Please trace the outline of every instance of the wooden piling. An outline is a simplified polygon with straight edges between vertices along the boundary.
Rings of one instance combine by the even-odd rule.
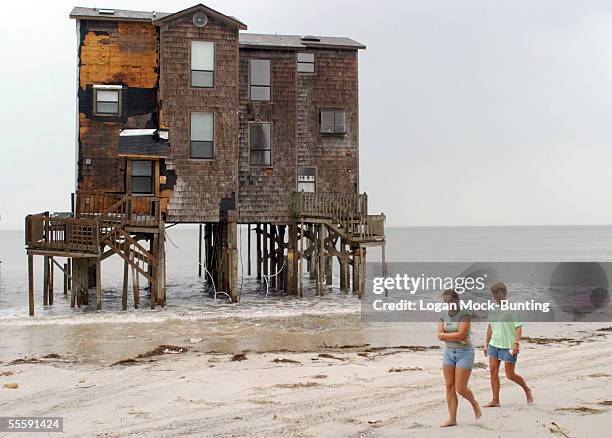
[[[48,295],[49,299],[48,303],[49,305],[53,305],[54,301],[54,273],[55,271],[54,260],[53,256],[48,258],[49,266],[49,293]]]
[[[297,294],[297,282],[298,260],[298,249],[297,224],[292,222],[289,227],[288,251],[287,254],[287,293],[292,296]]]
[[[250,222],[247,226],[247,274],[250,278],[251,274],[251,226]]]
[[[324,262],[325,268],[324,266],[325,278],[325,284],[329,286],[333,284],[333,265],[332,267],[333,257],[327,253],[324,257]],[[331,246],[335,249],[335,245],[334,241],[329,238],[329,231],[328,234],[328,241]]]
[[[122,310],[126,311],[128,303],[128,281],[129,265],[126,259],[124,261],[123,278],[122,301]],[[125,245],[126,249],[125,250],[127,256],[129,257],[129,244],[126,240]]]
[[[201,277],[202,275],[202,247],[203,233],[202,224],[199,224],[199,229],[198,250],[198,276]]]
[[[158,299],[158,303],[163,307],[165,306],[166,296],[166,265],[165,226],[163,221],[161,221],[159,230],[158,251],[158,261],[157,274],[156,281],[157,279]],[[200,264],[200,270],[202,265]]]
[[[229,288],[228,292],[231,298],[232,303],[238,303],[239,298],[238,295],[238,289],[237,285],[238,281],[238,268],[237,245],[237,224],[235,211],[230,211],[228,214],[229,222],[228,220],[227,238],[228,278]]]
[[[262,276],[262,242],[261,225],[257,223],[256,228],[256,260],[257,280],[261,282]]]
[[[150,307],[153,311],[157,303],[159,285],[149,280],[150,292]],[[159,235],[154,233],[152,240],[150,248],[150,252],[157,255],[159,246]],[[149,266],[149,274],[152,278],[156,278],[157,270],[152,263]]]
[[[318,240],[316,244],[318,245],[317,258],[317,287],[319,296],[324,296],[325,292],[323,285],[324,265],[324,246],[325,230],[323,225],[319,225],[317,230]]]
[[[304,243],[304,224],[305,223],[301,222],[300,229],[300,241],[299,264],[299,271],[298,275],[299,279],[299,296],[302,297],[304,296],[303,291],[303,286],[304,256],[305,252]]]
[[[270,273],[269,284],[270,288],[276,289],[277,285],[278,276],[277,265],[277,256],[276,243],[277,229],[276,225],[270,224],[269,249],[270,260],[269,264],[270,266],[269,275]]]
[[[34,317],[34,271],[33,260],[34,256],[28,252],[28,276],[29,298],[29,315]]]
[[[138,270],[137,272],[135,268],[132,268],[133,293],[134,305],[134,307],[137,309],[140,304],[140,296],[139,279],[139,275]]]
[[[96,260],[96,309],[101,311],[101,260],[99,256]]]
[[[262,272],[263,276],[268,276],[269,272],[268,268],[269,266],[268,240],[268,228],[267,224],[263,224],[262,227],[263,228],[262,241],[263,246],[262,251]]]
[[[48,305],[49,301],[49,257],[44,255],[43,259],[44,267],[43,266],[44,271],[43,276],[43,305]]]
[[[69,264],[68,263],[64,263],[63,280],[63,290],[64,296],[67,296],[68,292],[68,285],[69,277],[68,268]]]
[[[388,273],[388,267],[386,261],[386,242],[383,242],[382,246],[381,247],[381,252],[382,272],[382,276],[387,279]],[[385,297],[388,297],[388,289],[385,287],[384,291]]]

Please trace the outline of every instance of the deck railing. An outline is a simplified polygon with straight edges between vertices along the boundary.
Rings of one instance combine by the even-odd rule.
[[[130,195],[80,191],[77,193],[76,210],[76,214],[77,218],[101,218],[105,223],[112,222],[121,222],[127,225],[136,226],[154,227],[159,225],[160,219],[160,202],[159,198],[152,196],[138,196]]]
[[[294,192],[294,213],[296,217],[315,218],[334,218],[342,221],[360,217],[367,214],[367,194],[347,194],[343,193],[307,192]]]
[[[31,249],[47,250],[76,251],[93,253],[97,254],[99,251],[99,224],[97,220],[93,219],[79,219],[60,217],[53,217],[47,213],[43,214],[33,215],[26,216],[26,246]]]
[[[386,217],[383,213],[379,215],[369,215],[361,217],[355,220],[350,221],[347,223],[348,233],[355,239],[367,240],[384,238],[384,226]]]

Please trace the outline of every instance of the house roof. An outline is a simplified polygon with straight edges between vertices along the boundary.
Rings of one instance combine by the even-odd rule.
[[[102,8],[97,8],[77,7],[79,6],[73,8],[70,14],[70,18],[75,19],[92,19],[101,20],[124,21],[135,21],[150,22],[154,19],[171,15],[170,13],[146,11],[139,11],[115,9],[108,9],[115,12],[111,14],[105,13],[100,13],[106,9]]]
[[[234,17],[223,14],[217,11],[202,4],[198,4],[189,8],[179,11],[175,13],[169,14],[162,16],[153,19],[153,23],[157,25],[173,19],[178,18],[191,13],[195,11],[200,10],[212,17],[218,20],[222,21],[227,22],[236,26],[242,30],[246,30],[247,26],[242,22]]]
[[[201,10],[212,17],[224,21],[232,23],[242,30],[247,29],[246,25],[234,17],[225,15],[201,4],[199,4],[175,13],[148,11],[135,11],[129,10],[79,7],[74,7],[70,14],[71,19],[88,19],[118,21],[132,21],[149,22],[157,25],[193,12],[197,10]],[[318,47],[323,48],[358,49],[366,49],[365,45],[346,37],[307,36],[245,33],[240,33],[240,46],[246,48],[275,48],[295,50]]]
[[[317,47],[326,48],[338,48],[365,49],[366,46],[349,38],[343,37],[308,36],[290,35],[278,35],[266,34],[240,33],[240,47],[271,47],[293,49],[300,49]]]

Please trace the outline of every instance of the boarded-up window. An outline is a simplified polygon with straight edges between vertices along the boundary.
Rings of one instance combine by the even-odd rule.
[[[315,69],[315,57],[314,53],[307,53],[301,52],[297,54],[297,62],[298,72],[307,73],[314,73]]]
[[[132,163],[132,173],[131,177],[132,193],[137,194],[153,194],[153,161],[148,161],[134,160]]]
[[[345,110],[337,110],[323,109],[320,113],[320,133],[339,133],[343,134],[346,133],[346,114]]]
[[[271,83],[270,60],[251,59],[249,63],[250,91],[250,98],[254,101],[269,101],[271,98]]]
[[[213,42],[199,41],[192,41],[191,50],[191,83],[192,87],[197,87],[210,88],[214,87],[214,57],[215,46]]]
[[[94,87],[94,98],[95,104],[94,111],[96,115],[109,116],[120,116],[120,87],[114,88],[98,88]]]
[[[191,112],[191,158],[204,159],[212,159],[214,156],[214,114],[211,112]]]
[[[250,126],[250,161],[251,165],[271,165],[271,123],[252,123]]]
[[[298,185],[297,190],[300,192],[316,192],[316,168],[312,167],[298,167]]]

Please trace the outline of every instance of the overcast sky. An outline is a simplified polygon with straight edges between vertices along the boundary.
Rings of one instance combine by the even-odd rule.
[[[361,190],[368,192],[371,212],[385,211],[389,225],[465,225],[612,224],[612,1],[508,0],[332,1],[328,0],[290,1],[234,0],[206,2],[209,6],[245,21],[250,32],[348,36],[369,46],[360,55],[360,114]],[[20,229],[26,213],[68,210],[74,178],[76,63],[75,23],[67,17],[73,5],[172,12],[193,5],[194,1],[128,0],[34,2],[30,0],[2,3],[0,90],[1,155],[0,229]]]

